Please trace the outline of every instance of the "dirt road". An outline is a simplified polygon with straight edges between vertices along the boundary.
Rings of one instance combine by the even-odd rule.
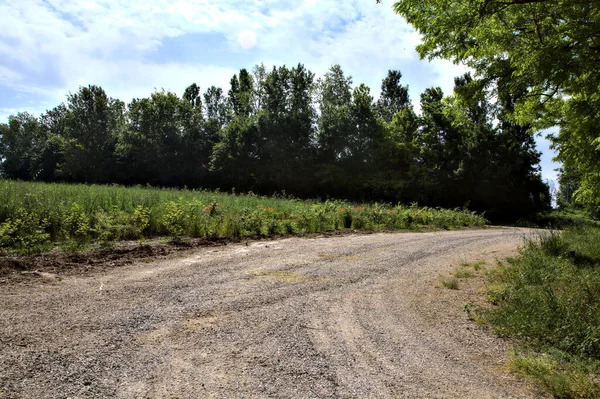
[[[461,308],[476,295],[468,283],[458,291],[438,287],[440,280],[464,261],[488,260],[513,255],[527,232],[515,228],[444,232],[359,235],[328,238],[295,238],[199,249],[165,260],[138,263],[84,277],[73,276],[45,283],[0,285],[0,397],[5,398],[422,398],[522,398],[540,396],[510,375],[503,366],[507,346],[469,320]]]

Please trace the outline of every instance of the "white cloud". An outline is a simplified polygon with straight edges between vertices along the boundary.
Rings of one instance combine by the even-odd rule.
[[[413,49],[419,41],[418,35],[390,9],[391,3],[376,5],[374,1],[354,0],[259,1],[233,0],[226,1],[194,0],[149,0],[138,2],[47,0],[22,0],[0,7],[0,24],[6,28],[0,33],[0,55],[20,66],[23,76],[0,64],[0,83],[30,91],[48,86],[29,77],[45,78],[48,71],[55,71],[58,89],[75,89],[86,77],[90,83],[106,80],[108,71],[113,74],[114,83],[124,90],[131,85],[131,73],[120,71],[116,64],[120,64],[122,69],[134,65],[154,71],[160,67],[142,62],[145,56],[157,50],[164,39],[192,33],[213,32],[225,35],[233,53],[244,46],[260,52],[261,60],[273,60],[276,64],[302,62],[319,74],[338,62],[358,82],[366,82],[377,94],[380,82],[389,68],[400,69],[415,92],[433,85],[441,85],[446,90],[451,87],[456,69],[443,60],[424,66]],[[153,87],[167,80],[161,75],[156,83],[147,82]],[[135,74],[148,74],[142,70],[136,70]],[[165,60],[166,64],[179,61]],[[193,67],[179,65],[188,70]],[[243,39],[237,36],[244,31]]]

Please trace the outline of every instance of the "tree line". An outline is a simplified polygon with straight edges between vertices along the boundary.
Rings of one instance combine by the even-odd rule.
[[[10,116],[7,124],[0,124],[0,155],[2,176],[10,179],[182,187],[197,187],[268,194],[281,192],[300,197],[341,198],[360,201],[417,202],[421,205],[468,208],[486,213],[491,218],[516,218],[549,206],[548,186],[540,179],[539,156],[527,125],[520,125],[508,117],[513,111],[515,98],[506,94],[491,103],[485,84],[467,74],[455,79],[454,93],[446,97],[440,88],[428,88],[420,96],[420,114],[416,113],[399,71],[390,71],[382,81],[380,96],[376,101],[366,84],[355,86],[339,65],[333,66],[319,79],[303,65],[274,67],[269,71],[262,63],[251,70],[242,69],[231,78],[229,92],[213,85],[203,92],[195,83],[187,87],[181,97],[169,91],[156,91],[146,98],[134,99],[128,104],[112,98],[99,86],[80,87],[77,92],[69,94],[65,102],[37,117],[26,112]]]

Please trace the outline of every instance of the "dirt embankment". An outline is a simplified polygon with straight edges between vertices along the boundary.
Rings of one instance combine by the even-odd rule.
[[[486,260],[490,266],[494,259],[513,255],[527,231],[512,228],[447,232],[357,235],[323,238],[294,238],[194,249],[152,260],[149,256],[119,268],[86,271],[86,275],[67,274],[61,279],[41,277],[24,282],[0,284],[0,398],[134,398],[138,397],[183,398],[396,398],[521,398],[540,396],[506,372],[504,365],[506,344],[467,319],[461,307],[475,298],[478,282],[472,278],[457,291],[440,288],[439,280],[464,262]]]

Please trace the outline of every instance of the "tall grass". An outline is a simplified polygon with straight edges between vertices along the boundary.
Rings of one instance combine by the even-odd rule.
[[[110,242],[117,240],[156,236],[220,238],[224,237],[267,236],[275,234],[305,233],[345,229],[410,229],[425,226],[448,228],[485,225],[487,221],[481,216],[466,210],[452,210],[412,206],[377,204],[355,204],[342,201],[318,201],[248,195],[234,195],[210,191],[165,189],[138,187],[129,188],[112,186],[52,184],[0,180],[0,248],[9,248],[21,253],[41,252],[56,242],[83,244],[91,241]]]
[[[506,260],[492,276],[494,289],[490,294],[490,299],[495,306],[484,315],[500,335],[517,338],[521,351],[514,356],[513,365],[516,371],[530,376],[540,382],[556,395],[564,398],[600,397],[599,377],[600,369],[600,228],[596,227],[571,228],[562,233],[552,232],[542,235],[536,240],[529,241],[521,251],[521,257]]]

